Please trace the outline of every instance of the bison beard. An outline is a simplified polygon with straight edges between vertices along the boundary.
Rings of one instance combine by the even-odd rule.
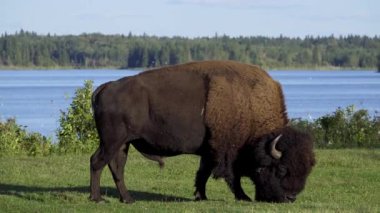
[[[90,199],[98,202],[103,200],[100,193],[100,175],[104,166],[108,164],[120,196],[120,200],[127,203],[134,202],[124,183],[124,167],[126,163],[128,150],[131,144],[146,157],[163,165],[162,157],[183,154],[195,154],[201,157],[199,169],[195,181],[195,200],[206,200],[206,183],[211,174],[218,178],[224,178],[237,200],[250,200],[241,187],[240,178],[247,175],[256,186],[256,200],[272,202],[290,202],[295,200],[297,194],[303,190],[307,177],[315,163],[313,151],[313,142],[307,134],[299,132],[287,126],[288,121],[281,86],[259,67],[228,61],[205,61],[167,67],[144,72],[136,76],[128,77],[101,85],[94,93],[92,102],[95,120],[100,139],[99,149],[91,156],[91,178],[90,182],[91,192]]]

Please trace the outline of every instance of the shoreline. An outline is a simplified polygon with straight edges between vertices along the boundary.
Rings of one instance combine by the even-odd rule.
[[[20,71],[24,70],[37,71],[44,71],[67,70],[132,70],[130,71],[140,70],[144,71],[145,70],[155,69],[161,67],[136,67],[130,68],[112,67],[88,67],[66,66],[40,67],[39,66],[0,66],[0,71]],[[263,69],[269,71],[369,71],[380,72],[374,67],[363,68],[359,67],[346,67],[324,66],[303,66],[297,67],[299,66],[293,67],[270,67],[262,66]]]

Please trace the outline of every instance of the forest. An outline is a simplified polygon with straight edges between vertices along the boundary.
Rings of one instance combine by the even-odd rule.
[[[295,69],[299,68],[318,69],[337,69],[341,68],[360,69],[371,69],[380,68],[380,37],[374,37],[351,35],[337,37],[333,35],[321,37],[307,36],[303,38],[253,36],[249,37],[234,37],[216,34],[212,37],[205,37],[189,38],[176,36],[172,37],[162,37],[145,35],[134,35],[130,33],[126,35],[105,35],[98,33],[75,35],[42,35],[32,32],[21,30],[13,34],[4,33],[0,37],[0,69],[17,68],[92,68],[134,68],[164,66],[199,60],[235,60],[247,63],[257,64],[268,69]]]

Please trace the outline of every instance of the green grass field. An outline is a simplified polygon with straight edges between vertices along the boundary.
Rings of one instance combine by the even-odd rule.
[[[153,162],[146,160],[132,148],[126,168],[126,182],[129,189],[136,202],[130,205],[119,203],[117,194],[109,169],[105,169],[102,175],[102,192],[107,203],[96,204],[88,200],[89,192],[89,155],[75,156],[71,155],[42,157],[5,157],[0,159],[0,212],[135,212],[380,212],[380,150],[316,150],[317,164],[310,177],[306,188],[299,196],[297,202],[290,204],[278,204],[251,202],[236,202],[223,180],[210,179],[207,185],[208,201],[193,202],[194,180],[199,161],[199,157],[185,155],[166,159],[166,167],[162,170]],[[254,187],[248,179],[243,179],[243,188],[253,199]]]

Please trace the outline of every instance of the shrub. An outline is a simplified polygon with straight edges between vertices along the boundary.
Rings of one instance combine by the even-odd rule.
[[[93,90],[93,81],[85,81],[84,87],[77,89],[74,97],[67,112],[61,111],[60,120],[59,118],[60,126],[57,131],[58,145],[59,152],[64,153],[80,153],[93,151],[97,147],[98,143],[98,135],[95,126],[95,122],[94,122],[91,104],[91,98]]]
[[[376,116],[370,117],[367,110],[356,110],[353,105],[344,109],[338,108],[333,114],[329,114],[321,117],[312,122],[306,121],[308,120],[296,119],[292,120],[292,126],[305,131],[311,132],[314,138],[315,138],[316,146],[320,148],[353,148],[357,147],[362,148],[380,148],[380,118]]]
[[[350,106],[344,109],[339,108],[333,113],[321,117],[313,121],[301,119],[292,119],[291,125],[303,131],[311,132],[316,141],[316,147],[321,148],[380,148],[380,117],[370,117],[367,110],[355,110],[355,106]],[[85,81],[84,87],[77,90],[70,106],[67,112],[61,112],[60,123],[60,127],[57,132],[59,141],[58,146],[59,151],[63,153],[80,153],[94,151],[98,145],[98,137],[93,116],[91,104],[91,97],[93,89],[93,81]]]
[[[0,156],[23,154],[32,156],[43,155],[49,155],[57,150],[61,153],[87,153],[96,149],[99,140],[94,121],[91,104],[91,99],[93,88],[93,81],[85,81],[84,87],[77,89],[67,112],[61,111],[60,120],[59,118],[60,126],[57,131],[58,144],[53,144],[51,139],[45,137],[38,133],[28,133],[25,128],[17,124],[15,119],[9,119],[4,122],[0,122]],[[300,130],[310,132],[315,139],[316,147],[321,148],[380,148],[380,117],[376,116],[370,117],[367,110],[355,110],[354,106],[350,106],[344,109],[339,108],[333,113],[321,117],[313,121],[301,119],[295,119],[291,120],[291,125]]]
[[[11,118],[13,119],[8,119],[4,122],[0,122],[0,156],[18,155],[22,154],[25,155],[34,156],[48,155],[55,149],[50,139],[46,138],[39,133],[32,132],[32,133],[27,132],[24,127],[17,124],[15,119]]]

